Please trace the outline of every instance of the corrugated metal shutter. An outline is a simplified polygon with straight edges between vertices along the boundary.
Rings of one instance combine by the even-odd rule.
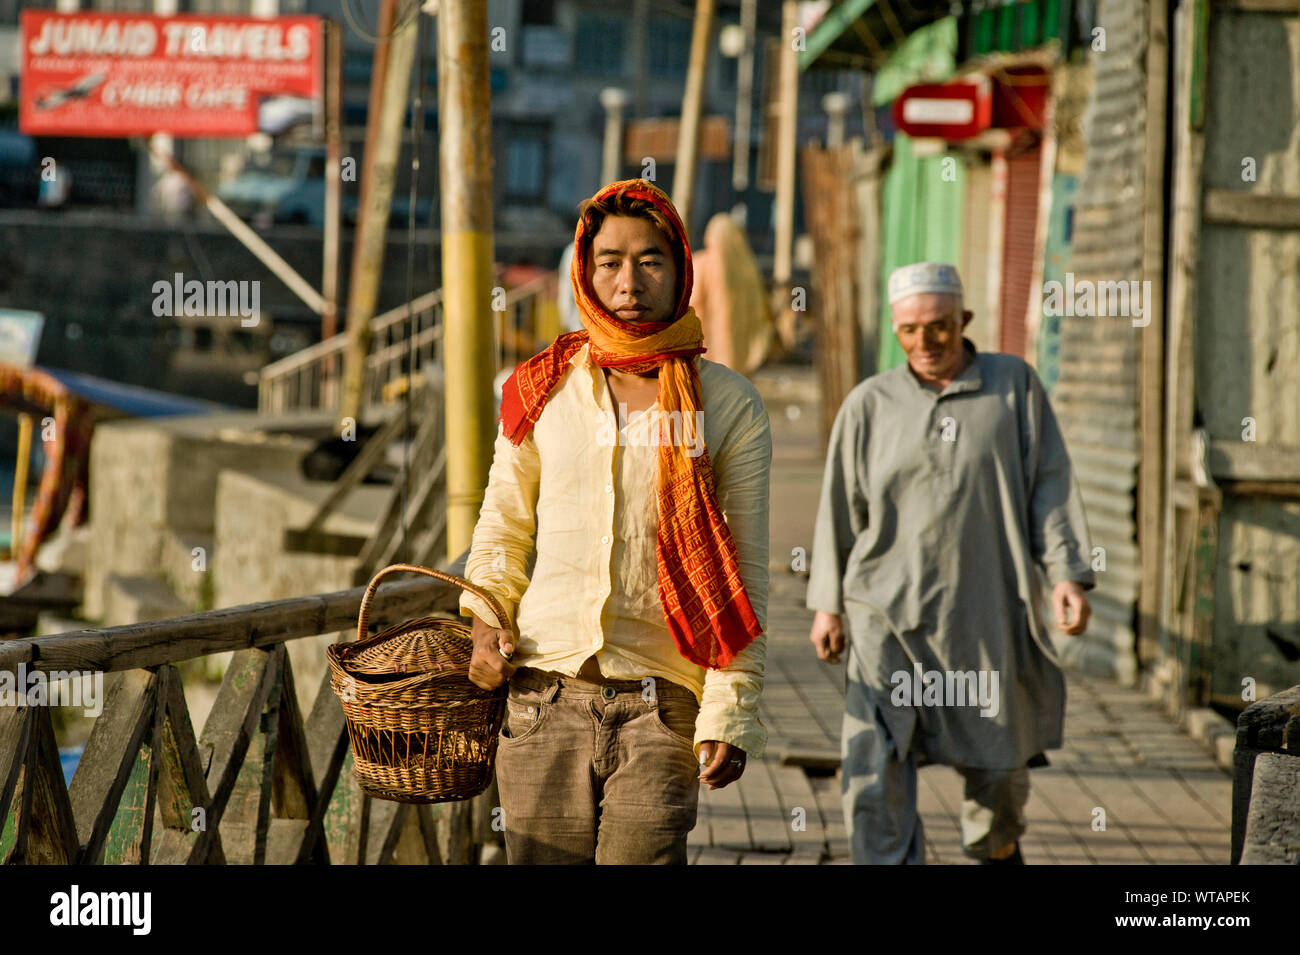
[[[989,208],[991,200],[992,174],[990,165],[982,155],[976,155],[970,160],[966,168],[966,192],[960,269],[965,295],[965,307],[973,312],[974,316],[965,333],[980,351],[998,351],[998,316],[986,309],[988,283],[990,232]]]
[[[1006,212],[1004,221],[1000,337],[999,351],[1028,359],[1026,322],[1036,257],[1036,235],[1040,187],[1041,146],[1037,145],[1007,159]]]
[[[1140,575],[1135,521],[1138,450],[1138,379],[1140,331],[1125,317],[1066,317],[1061,318],[1059,377],[1052,398],[1082,490],[1093,547],[1104,548],[1105,567],[1097,572],[1097,588],[1089,594],[1094,615],[1085,636],[1059,639],[1065,661],[1127,683],[1136,682],[1137,668],[1134,627]],[[1108,51],[1091,57],[1094,81],[1085,117],[1086,162],[1077,191],[1071,267],[1076,283],[1128,280],[1142,278],[1142,229],[1145,116],[1145,8],[1138,0],[1102,0],[1097,13],[1108,37]]]

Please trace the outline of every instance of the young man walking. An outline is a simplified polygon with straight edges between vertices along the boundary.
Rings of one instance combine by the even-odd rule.
[[[694,827],[700,782],[717,789],[741,778],[748,756],[761,756],[767,736],[756,711],[763,680],[768,569],[769,419],[757,389],[741,375],[703,358],[701,323],[689,306],[692,284],[691,256],[684,228],[668,197],[648,181],[628,180],[607,185],[583,205],[576,230],[571,279],[583,325],[517,368],[502,390],[501,427],[465,576],[496,595],[509,619],[499,622],[484,601],[465,593],[460,612],[473,617],[472,681],[487,689],[511,682],[496,764],[510,864],[686,863],[686,835]]]

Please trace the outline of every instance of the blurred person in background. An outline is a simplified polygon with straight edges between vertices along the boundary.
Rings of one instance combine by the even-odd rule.
[[[694,255],[695,283],[690,303],[703,322],[705,344],[710,359],[747,375],[759,368],[767,358],[772,344],[775,328],[763,279],[743,231],[730,214],[720,213],[711,218],[704,233],[704,249]]]

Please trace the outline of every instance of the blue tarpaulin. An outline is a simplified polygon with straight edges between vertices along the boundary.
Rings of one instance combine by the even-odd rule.
[[[94,376],[53,368],[39,367],[40,371],[56,379],[74,393],[86,401],[116,410],[130,416],[147,417],[200,414],[237,410],[216,403],[194,398],[112,381]]]

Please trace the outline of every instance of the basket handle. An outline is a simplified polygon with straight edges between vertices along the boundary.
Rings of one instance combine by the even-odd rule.
[[[371,580],[362,598],[358,620],[357,641],[363,640],[366,635],[371,602],[374,594],[381,580],[389,574],[403,571],[417,573],[436,578],[453,584],[485,600],[496,615],[498,624],[506,622],[507,618],[503,609],[492,594],[461,577],[421,566],[400,563],[391,565],[379,571]]]

